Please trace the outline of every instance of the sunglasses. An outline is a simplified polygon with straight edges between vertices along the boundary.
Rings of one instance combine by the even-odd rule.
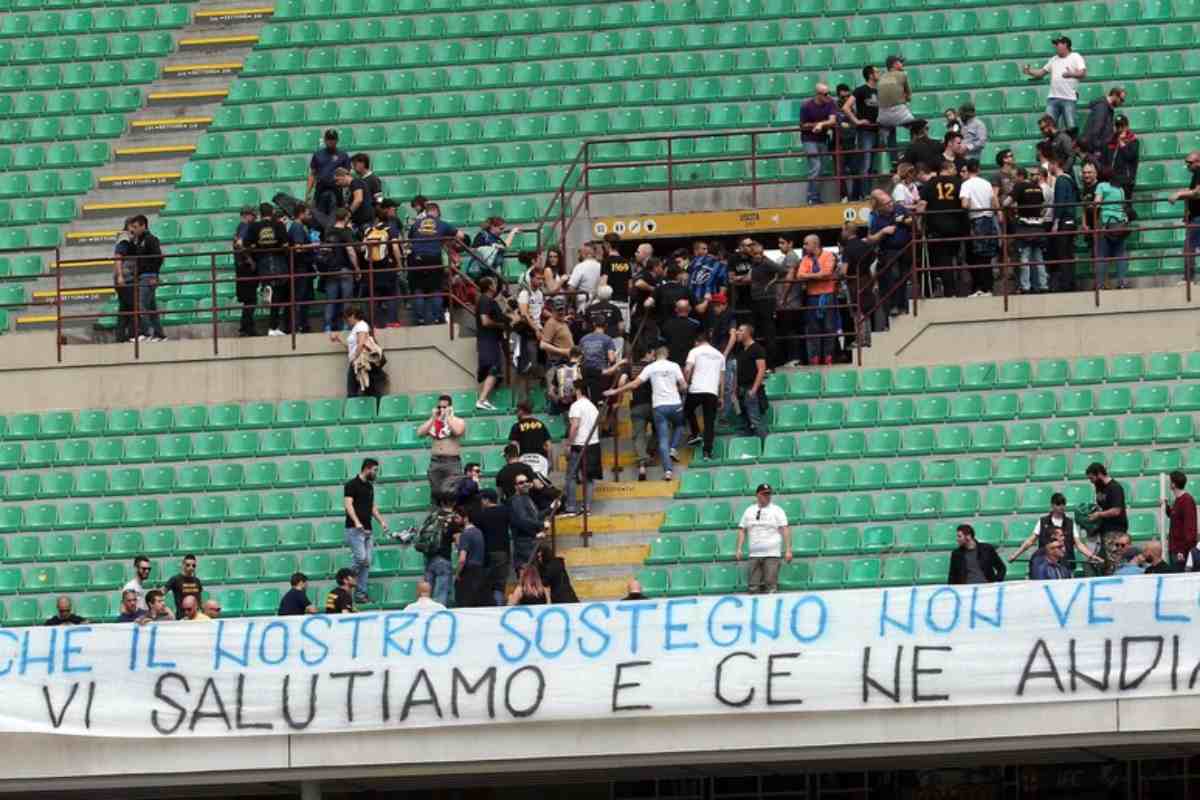
[[[514,485],[519,486],[528,485],[528,481],[526,480],[518,480],[514,482]]]

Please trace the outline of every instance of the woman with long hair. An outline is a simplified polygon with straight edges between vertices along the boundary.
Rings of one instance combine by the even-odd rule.
[[[534,564],[548,591],[551,603],[556,604],[580,602],[572,585],[563,557],[555,556],[548,542],[541,542],[536,550],[533,558]]]
[[[516,586],[509,596],[507,605],[548,605],[552,602],[549,588],[543,584],[540,572],[535,562],[531,562],[522,569]]]

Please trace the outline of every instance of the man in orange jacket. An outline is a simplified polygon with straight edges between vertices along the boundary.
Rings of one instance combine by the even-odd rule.
[[[810,234],[803,240],[803,255],[795,270],[796,279],[805,283],[805,332],[810,337],[807,341],[810,365],[832,365],[836,344],[838,315],[833,306],[836,301],[836,280],[835,276],[836,258],[832,252],[824,250],[817,235]]]

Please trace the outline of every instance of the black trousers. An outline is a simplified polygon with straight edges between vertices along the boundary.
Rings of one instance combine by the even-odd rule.
[[[314,292],[313,288],[314,274],[299,274],[293,277],[292,295],[297,303],[295,314],[296,332],[305,333],[309,332],[308,317],[313,310],[315,306],[302,304],[314,300]],[[312,266],[304,266],[304,270],[312,270]],[[302,268],[297,264],[297,270]]]
[[[124,342],[136,335],[136,330],[132,313],[134,309],[134,295],[137,289],[129,280],[122,285],[116,286],[115,290],[118,301],[118,310],[123,313],[117,317],[115,336],[116,342]]]
[[[719,404],[717,395],[704,393],[689,393],[686,397],[684,407],[684,416],[688,423],[691,434],[694,436],[700,433],[696,417],[696,409],[702,409],[704,423],[703,432],[704,439],[703,446],[703,452],[707,455],[711,454],[713,450],[716,424],[716,414]]]
[[[1050,290],[1056,292],[1074,291],[1076,287],[1075,270],[1075,225],[1063,226],[1061,222],[1059,232],[1047,234],[1047,245],[1047,267]]]
[[[491,595],[491,589],[485,567],[466,565],[462,570],[455,584],[455,607],[466,608],[491,606],[493,602]]]
[[[959,295],[959,283],[957,279],[958,265],[960,258],[962,243],[957,241],[949,242],[942,241],[931,235],[927,240],[929,264],[933,269],[934,278],[942,281],[945,298]]]
[[[968,242],[966,248],[966,262],[972,267],[969,271],[975,290],[991,293],[994,287],[994,281],[992,263],[993,256],[981,256],[976,254],[971,246],[971,242]]]
[[[286,275],[281,278],[277,276],[265,283],[271,286],[271,305],[269,311],[269,329],[282,329],[289,333],[291,329],[291,310],[289,306],[291,298],[291,285]]]
[[[768,367],[774,367],[779,365],[777,334],[776,336],[776,301],[773,297],[765,299],[753,301],[752,305],[755,333],[755,339],[762,342],[767,352]]]

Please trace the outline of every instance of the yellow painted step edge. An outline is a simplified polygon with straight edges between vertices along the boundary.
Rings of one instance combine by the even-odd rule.
[[[138,128],[147,128],[192,125],[206,125],[212,122],[212,116],[197,116],[193,117],[158,118],[152,119],[136,120],[131,123],[131,127]]]
[[[256,44],[259,40],[259,36],[254,34],[247,34],[245,35],[219,36],[209,37],[192,37],[180,39],[178,43],[179,47],[197,47],[219,45]]]
[[[187,64],[164,67],[162,71],[164,74],[187,73],[193,72],[212,71],[240,70],[244,64],[239,61],[233,62],[220,62],[196,64]]]
[[[146,146],[120,148],[115,150],[115,156],[135,156],[165,154],[176,154],[191,153],[195,151],[196,146],[191,144],[176,145]]]
[[[599,514],[589,515],[589,529],[594,532],[657,532],[665,516],[664,512],[649,512],[638,514]],[[556,520],[555,529],[556,533],[562,535],[580,534],[583,529],[583,516],[579,516]]]
[[[112,267],[114,264],[114,259],[109,258],[105,259],[78,259],[74,260],[66,259],[57,262],[58,269],[74,269],[104,267]],[[51,267],[56,266],[51,263]]]
[[[620,545],[604,547],[576,547],[558,550],[558,555],[562,556],[569,566],[629,566],[631,570],[641,567],[649,551],[649,545]]]
[[[200,10],[193,13],[193,18],[205,19],[208,18],[224,18],[240,16],[252,16],[273,15],[274,7],[270,6],[211,9]]]
[[[163,208],[166,204],[166,200],[154,200],[147,199],[143,200],[135,200],[115,202],[91,203],[87,203],[83,204],[82,208],[83,212],[94,211],[129,210],[133,209],[152,208]]]
[[[29,315],[16,318],[16,325],[29,324],[37,324],[57,321],[57,315],[50,314],[48,315]]]
[[[180,178],[182,172],[176,171],[163,172],[132,174],[108,176],[98,178],[99,184],[144,181],[175,180]]]
[[[211,98],[224,98],[228,93],[228,89],[209,89],[207,90],[171,91],[151,92],[148,96],[148,100],[153,101],[198,99]]]
[[[64,235],[67,240],[80,240],[104,238],[114,238],[121,232],[118,230],[94,230],[90,231],[84,231],[68,232]]]
[[[115,289],[111,287],[106,288],[86,289],[65,289],[60,293],[64,297],[80,297],[98,295],[108,295],[115,294]],[[33,293],[33,299],[53,299],[55,296],[55,290],[38,290]]]

